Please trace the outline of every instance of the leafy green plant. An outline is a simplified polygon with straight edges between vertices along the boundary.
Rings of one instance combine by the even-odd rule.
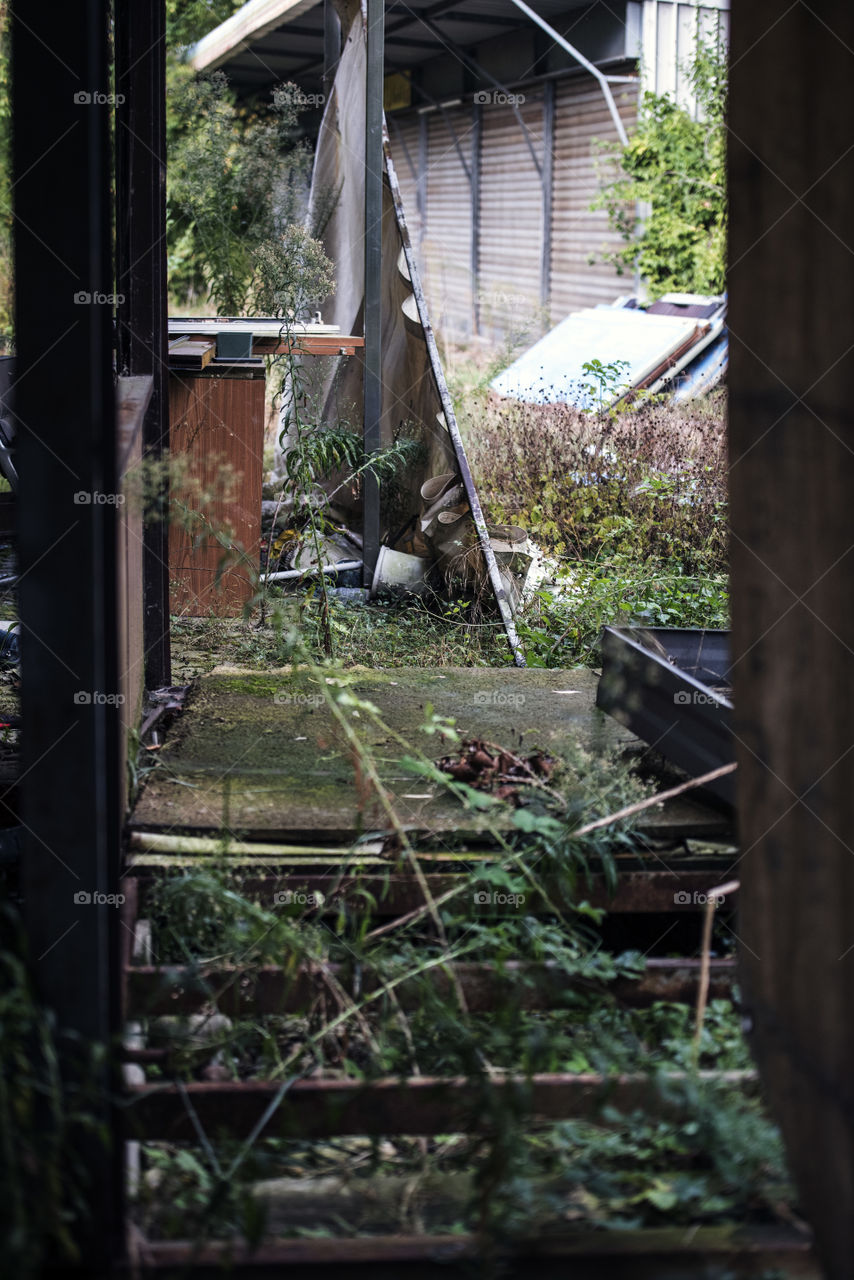
[[[725,49],[699,41],[687,74],[697,105],[696,118],[667,95],[644,93],[638,126],[625,147],[603,145],[599,163],[600,191],[591,207],[606,210],[611,226],[620,234],[625,244],[615,251],[604,251],[601,257],[622,272],[639,270],[653,299],[671,290],[718,294],[725,289],[727,216],[725,111],[727,79]],[[646,210],[639,219],[636,206]]]
[[[167,49],[174,55],[199,39],[210,30],[228,18],[240,6],[241,0],[166,0],[166,37]]]
[[[588,381],[581,383],[581,387],[595,401],[585,412],[602,414],[606,399],[612,401],[620,390],[626,389],[627,384],[625,375],[630,366],[627,360],[617,360],[605,364],[598,357],[582,363],[582,370]]]
[[[722,572],[727,563],[727,463],[724,397],[718,392],[708,400],[683,405],[646,400],[635,407],[606,414],[587,414],[568,404],[528,404],[495,398],[471,402],[466,424],[468,452],[489,517],[525,525],[543,549],[571,561],[618,553],[633,556],[638,562],[670,569],[677,563],[688,573]]]
[[[438,772],[433,758],[459,742],[455,722],[425,705],[421,746],[403,740],[359,689],[359,673],[308,663],[297,647],[302,663],[290,676],[321,692],[353,759],[363,809],[380,812],[388,838],[379,876],[406,869],[423,888],[422,907],[378,925],[372,895],[359,889],[359,843],[339,863],[346,894],[327,886],[327,900],[294,892],[280,904],[256,901],[233,882],[226,857],[231,837],[224,826],[220,859],[160,882],[150,907],[159,962],[185,964],[208,994],[202,1021],[218,1019],[215,1036],[201,1039],[198,1021],[170,1030],[170,1071],[192,1080],[207,1063],[236,1078],[280,1081],[283,1101],[292,1080],[306,1075],[363,1080],[439,1072],[470,1081],[470,1135],[424,1142],[375,1143],[357,1178],[393,1167],[416,1181],[449,1171],[465,1171],[464,1193],[448,1211],[447,1229],[478,1229],[493,1240],[558,1219],[618,1227],[767,1216],[778,1199],[788,1195],[778,1139],[754,1102],[708,1090],[693,1076],[692,1011],[663,1002],[646,1009],[625,1008],[607,988],[614,978],[643,973],[642,955],[606,951],[597,932],[602,913],[584,900],[590,872],[614,873],[614,852],[638,849],[629,826],[612,824],[579,837],[579,824],[608,815],[644,793],[623,763],[569,749],[544,789],[534,787],[516,808]],[[206,1136],[200,1146],[151,1149],[141,1212],[166,1234],[190,1223],[198,1238],[238,1232],[255,1242],[264,1228],[252,1181],[294,1169],[293,1144],[262,1141],[223,1145]],[[384,780],[391,765],[443,787],[486,819],[492,857],[460,853],[457,883],[436,898],[424,877],[424,857],[396,812]],[[659,1088],[665,1102],[680,1101],[685,1119],[663,1119],[656,1108],[622,1117],[608,1107],[588,1121],[542,1128],[529,1122],[524,1080],[539,1071],[616,1073],[639,1070],[662,1074]],[[249,990],[260,967],[274,962],[295,979],[299,966],[316,976],[318,996],[298,1011],[223,1020],[211,971],[226,963],[239,964]],[[721,1000],[708,1006],[698,1060],[702,1068],[743,1069],[749,1061],[734,1006]],[[454,974],[467,961],[489,962],[503,990],[488,1014],[470,1011]],[[563,996],[550,1010],[525,1007],[531,966],[545,961],[562,982]],[[340,1174],[341,1144],[298,1144],[300,1167]],[[489,1085],[504,1070],[523,1077],[518,1091],[499,1097]],[[516,910],[479,906],[486,894],[519,904]],[[665,1077],[673,1069],[688,1074],[680,1086]],[[186,1206],[184,1219],[158,1200]],[[319,1230],[351,1230],[345,1221]]]
[[[269,313],[280,316],[282,353],[272,358],[272,369],[279,374],[273,403],[281,407],[279,441],[283,456],[285,473],[279,503],[288,503],[313,554],[315,566],[324,565],[324,538],[336,530],[328,510],[333,496],[344,487],[356,493],[365,474],[388,482],[421,452],[421,445],[402,430],[391,445],[366,455],[361,437],[343,421],[329,426],[320,420],[320,412],[311,410],[310,378],[299,357],[299,339],[293,328],[294,308],[284,306],[279,292],[273,287],[266,299]],[[320,634],[323,651],[328,658],[334,655],[335,639],[326,574],[316,573]],[[263,613],[266,607],[266,583],[259,597]],[[335,487],[324,487],[323,482],[334,475]]]
[[[85,1169],[77,1154],[80,1138],[107,1143],[107,1134],[97,1117],[96,1086],[97,1063],[93,1049],[59,1030],[52,1015],[35,996],[25,961],[21,922],[13,908],[6,902],[0,906],[0,1230],[8,1272],[23,1280],[39,1277],[47,1260],[73,1263],[78,1257],[74,1226],[89,1215]]]

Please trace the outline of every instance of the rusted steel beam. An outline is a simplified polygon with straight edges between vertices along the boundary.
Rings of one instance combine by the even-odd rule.
[[[221,965],[198,974],[183,966],[128,966],[125,970],[128,1018],[196,1013],[215,1000],[218,1011],[231,1016],[305,1011],[326,988],[322,973],[303,966],[293,975],[278,967],[263,967],[247,973],[245,969]],[[566,975],[554,963],[534,964],[511,962],[500,969],[491,964],[465,963],[453,967],[470,1011],[478,1014],[508,1003],[530,1011],[562,1007],[568,990],[608,990],[623,1004],[641,1008],[660,1000],[693,1003],[697,996],[700,961],[690,960],[649,960],[644,974],[637,978],[621,977],[605,986],[581,975]],[[712,960],[709,998],[730,998],[735,972],[734,960]],[[423,999],[420,983],[403,983],[395,989],[395,996],[404,1009],[417,1008]],[[449,974],[438,968],[430,973],[431,985],[438,994],[454,994]],[[363,996],[379,989],[382,984],[375,974],[361,973],[359,987]],[[348,991],[352,984],[348,965],[328,965],[338,982]]]
[[[687,1231],[683,1228],[645,1229],[619,1232],[585,1231],[559,1236],[522,1239],[495,1252],[505,1263],[501,1273],[510,1277],[529,1275],[534,1264],[540,1280],[564,1279],[571,1260],[573,1280],[678,1280],[702,1267],[737,1264],[739,1277],[762,1276],[779,1269],[790,1280],[821,1280],[808,1236],[785,1227],[703,1227]],[[287,1266],[311,1266],[311,1276],[352,1276],[354,1280],[387,1276],[398,1280],[405,1264],[407,1277],[438,1279],[472,1274],[471,1268],[483,1255],[483,1242],[473,1235],[397,1236],[271,1240],[251,1249],[231,1241],[199,1244],[188,1241],[150,1242],[137,1235],[133,1243],[136,1276],[155,1275],[172,1268],[197,1279],[222,1275],[226,1265],[229,1277],[280,1277]]]
[[[419,882],[411,874],[365,875],[359,877],[304,873],[289,875],[235,877],[235,887],[248,896],[270,903],[275,902],[274,894],[290,891],[323,896],[322,910],[335,913],[343,906],[356,911],[367,911],[368,894],[375,898],[369,909],[372,915],[390,917],[416,910],[425,903]],[[615,894],[611,897],[603,875],[593,875],[588,882],[580,876],[575,902],[585,901],[610,913],[680,913],[702,911],[707,904],[709,892],[726,878],[731,868],[727,866],[717,870],[684,871],[680,869],[624,872],[620,873]],[[423,877],[432,895],[437,897],[462,884],[459,901],[475,916],[496,916],[519,913],[519,905],[483,904],[473,901],[479,887],[470,877],[446,873],[430,873]],[[554,908],[533,893],[523,904],[524,911],[531,914],[551,914]],[[573,903],[546,879],[546,886],[553,904],[570,908]],[[157,877],[139,876],[140,901],[143,907]],[[727,899],[728,907],[734,899],[733,895]]]
[[[297,1080],[275,1105],[283,1086],[280,1082],[258,1081],[131,1086],[125,1090],[125,1137],[153,1141],[198,1141],[199,1126],[209,1138],[248,1138],[270,1109],[271,1113],[262,1131],[264,1137],[317,1138],[346,1135],[424,1135],[488,1131],[496,1105],[516,1108],[533,1118],[548,1121],[596,1117],[605,1103],[626,1112],[642,1106],[661,1116],[683,1114],[685,1104],[662,1093],[662,1084],[674,1085],[698,1078],[678,1072],[655,1078],[643,1074],[609,1077],[593,1074],[546,1074],[480,1082],[459,1078],[381,1079],[370,1083],[334,1080]],[[757,1083],[755,1072],[698,1072],[699,1080],[720,1083],[730,1089],[752,1090]]]

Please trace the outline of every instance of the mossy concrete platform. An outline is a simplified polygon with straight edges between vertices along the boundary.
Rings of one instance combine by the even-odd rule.
[[[452,718],[461,737],[485,739],[527,754],[539,747],[558,757],[581,750],[597,755],[630,738],[628,732],[595,707],[597,676],[587,669],[559,670],[501,668],[350,670],[339,674],[289,668],[265,673],[220,667],[197,682],[182,716],[176,721],[134,811],[131,825],[136,831],[223,832],[250,839],[347,843],[365,831],[386,831],[390,825],[374,794],[361,782],[352,747],[329,706],[324,690],[337,692],[341,681],[354,698],[371,702],[387,730],[378,728],[367,713],[341,709],[372,754],[401,822],[419,838],[449,844],[484,837],[485,818],[469,812],[441,786],[407,771],[400,759],[411,753],[436,758],[448,750],[439,734],[428,735],[422,730],[431,708],[437,716]],[[644,824],[664,834],[670,830],[699,835],[721,833],[721,817],[693,801],[687,800],[646,814]]]

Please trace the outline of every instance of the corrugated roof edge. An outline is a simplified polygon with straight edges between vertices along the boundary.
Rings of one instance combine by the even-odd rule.
[[[249,0],[237,12],[210,32],[188,50],[188,60],[195,70],[214,70],[231,57],[236,51],[246,48],[251,44],[315,6],[320,0]]]

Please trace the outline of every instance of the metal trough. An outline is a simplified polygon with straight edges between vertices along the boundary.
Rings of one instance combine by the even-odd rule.
[[[730,638],[728,631],[686,629],[605,627],[601,638],[602,672],[597,692],[597,706],[608,712],[673,763],[695,777],[734,760],[731,725],[732,703],[729,696]],[[732,773],[710,784],[708,790],[729,805],[734,804],[734,782]]]

